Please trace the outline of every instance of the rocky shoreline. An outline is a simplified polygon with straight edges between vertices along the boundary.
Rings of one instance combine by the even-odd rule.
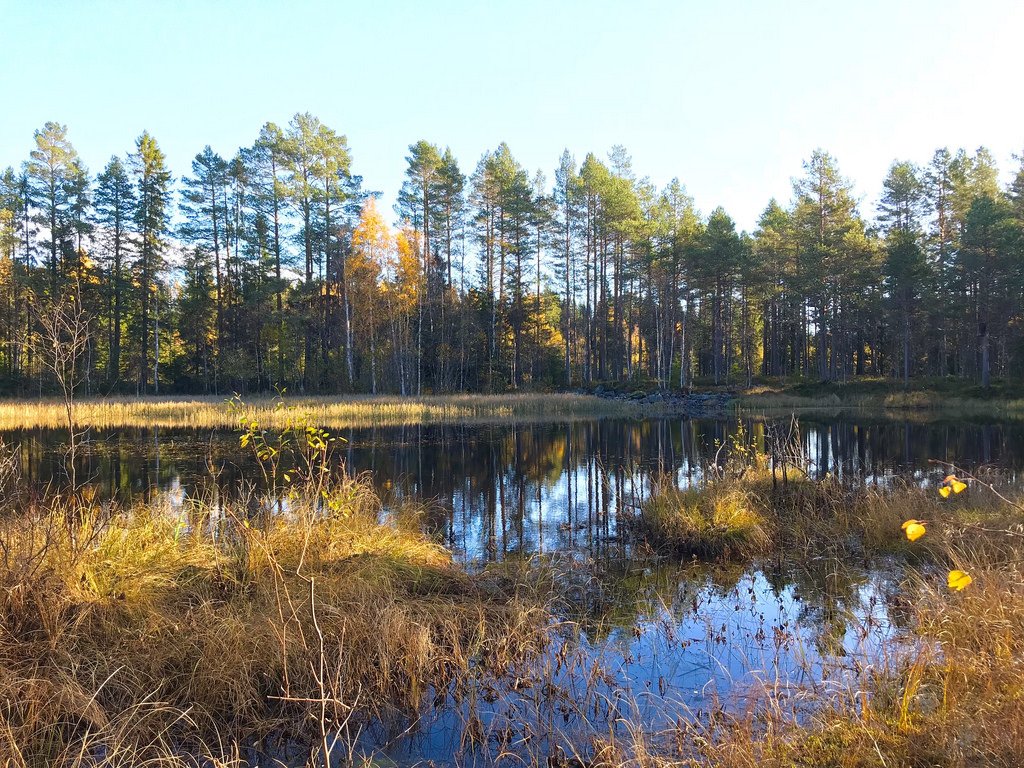
[[[668,391],[647,392],[640,390],[629,392],[610,390],[599,385],[593,391],[580,393],[612,400],[634,403],[645,411],[649,410],[692,417],[720,417],[728,415],[734,395],[727,392],[705,393],[680,393]]]

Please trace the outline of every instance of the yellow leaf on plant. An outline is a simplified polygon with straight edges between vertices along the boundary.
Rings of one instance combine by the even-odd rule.
[[[973,579],[968,573],[960,570],[953,570],[949,572],[947,582],[949,588],[957,591],[961,591],[972,583]]]
[[[951,484],[957,480],[956,476],[952,474],[949,474],[944,478],[943,483],[947,484]]]
[[[940,494],[943,498],[948,498],[951,493],[951,488],[948,486],[944,486],[938,489]]]
[[[952,489],[953,493],[958,494],[967,489],[967,485],[961,481],[957,480],[953,480],[951,484]]]
[[[926,529],[924,522],[922,521],[911,519],[903,523],[902,528],[904,531],[908,540],[912,542],[915,541],[925,535]]]

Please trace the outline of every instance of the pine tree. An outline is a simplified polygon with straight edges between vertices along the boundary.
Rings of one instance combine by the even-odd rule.
[[[561,155],[558,167],[555,172],[555,184],[553,194],[554,217],[553,226],[557,231],[559,262],[556,267],[556,273],[560,274],[563,288],[562,299],[562,333],[564,341],[564,351],[563,360],[565,385],[570,387],[573,381],[572,364],[575,330],[574,318],[577,289],[575,277],[575,259],[574,238],[578,227],[579,209],[579,182],[575,161],[567,148]]]
[[[149,352],[151,343],[153,351],[153,392],[159,393],[161,279],[167,245],[166,238],[170,221],[172,175],[166,167],[166,159],[155,139],[146,131],[136,141],[136,152],[130,156],[130,164],[136,184],[136,201],[134,221],[138,238],[138,255],[135,267],[135,276],[138,293],[138,319],[136,324],[139,346],[139,365],[137,373],[138,393],[145,393],[149,385]]]
[[[801,285],[808,304],[814,309],[814,322],[817,340],[816,349],[819,376],[823,380],[833,379],[841,365],[845,371],[848,324],[844,324],[843,313],[854,297],[845,290],[853,273],[865,227],[857,214],[850,183],[840,175],[835,159],[823,150],[816,150],[804,165],[805,176],[794,183],[796,202],[794,214],[795,233],[799,244]]]
[[[66,267],[63,256],[74,251],[73,197],[80,184],[84,169],[74,148],[67,137],[67,127],[55,122],[48,122],[34,134],[35,146],[25,167],[29,182],[30,203],[38,212],[34,219],[37,224],[46,227],[47,239],[43,244],[47,250],[48,291],[51,300],[60,295],[60,287]]]
[[[209,370],[213,377],[213,389],[217,391],[225,337],[225,305],[227,289],[223,267],[229,251],[227,198],[228,192],[228,163],[208,145],[192,161],[192,177],[183,178],[182,202],[180,208],[183,219],[179,232],[181,238],[207,254],[192,253],[190,259],[193,265],[191,286],[205,285],[205,278],[200,279],[200,262],[211,261],[213,269],[214,309],[216,315],[211,366],[204,363],[203,370]],[[206,317],[196,317],[196,325],[205,325]],[[192,303],[198,309],[207,305],[197,303],[194,296]],[[225,252],[222,257],[222,246]]]
[[[270,246],[273,256],[273,289],[274,293],[277,337],[276,341],[277,387],[283,387],[286,379],[285,364],[285,324],[284,297],[288,286],[281,270],[286,263],[285,238],[287,189],[284,179],[284,170],[287,159],[284,133],[273,123],[266,123],[261,130],[256,142],[249,152],[247,161],[250,168],[255,188],[256,204],[269,222]]]
[[[135,190],[124,163],[114,155],[98,177],[95,198],[96,221],[99,228],[106,300],[107,354],[107,381],[113,386],[119,381],[121,373],[122,332],[124,320],[124,298],[129,286],[126,270],[131,246],[130,235],[136,203]]]
[[[1015,291],[1012,280],[1008,279],[1012,271],[1010,264],[1013,237],[1012,210],[1007,200],[998,192],[996,197],[983,191],[973,201],[965,219],[961,260],[965,274],[970,275],[968,289],[978,336],[978,362],[981,384],[987,388],[991,382],[991,364],[993,336],[998,344],[1000,368],[1005,368],[1005,338],[1011,313],[1019,307],[1019,293]]]
[[[916,311],[916,305],[927,276],[927,267],[922,242],[921,219],[927,204],[924,185],[916,168],[910,162],[896,162],[890,168],[883,185],[883,192],[879,207],[879,220],[886,232],[886,275],[889,281],[890,298],[901,321],[902,329],[902,376],[905,386],[909,386],[911,371],[912,322]]]

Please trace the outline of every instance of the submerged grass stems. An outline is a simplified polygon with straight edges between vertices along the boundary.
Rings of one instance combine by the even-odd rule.
[[[604,416],[626,416],[640,413],[640,406],[626,401],[572,394],[512,394],[508,395],[457,395],[410,397],[353,395],[338,397],[289,397],[289,403],[305,412],[312,423],[331,428],[351,428],[424,424],[471,424],[534,421],[568,421]],[[145,397],[114,399],[83,399],[76,404],[74,417],[76,425],[100,428],[133,427],[200,428],[235,427],[239,416],[225,408],[226,398],[212,397]],[[57,401],[35,400],[0,400],[0,430],[35,427],[59,428],[66,426],[66,415]],[[247,400],[244,404],[245,414],[265,428],[282,427],[286,418],[277,406],[279,399],[266,397]]]
[[[444,690],[452,681],[506,666],[539,642],[543,611],[508,586],[469,577],[452,565],[448,553],[412,528],[379,522],[380,504],[367,484],[348,478],[328,491],[348,499],[344,507],[325,505],[315,498],[293,498],[287,514],[270,516],[248,506],[192,504],[184,511],[140,507],[115,514],[54,499],[42,506],[6,510],[0,529],[0,742],[0,753],[12,765],[75,764],[75,755],[104,754],[101,765],[120,752],[140,760],[207,754],[213,743],[225,759],[248,740],[274,734],[312,744],[321,754],[332,749],[331,734],[342,726],[395,709],[414,710],[430,690]]]

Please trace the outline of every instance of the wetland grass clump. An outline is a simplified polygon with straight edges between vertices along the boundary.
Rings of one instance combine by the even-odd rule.
[[[764,518],[751,504],[747,494],[739,487],[714,485],[683,490],[662,483],[641,506],[640,520],[648,542],[656,549],[666,550],[683,557],[694,556],[704,558],[745,558],[762,551],[768,546],[770,539]]]
[[[415,711],[428,694],[443,697],[451,685],[459,690],[472,675],[497,673],[539,644],[545,612],[515,585],[471,577],[452,564],[449,553],[413,527],[382,519],[380,502],[366,482],[346,477],[312,497],[294,493],[285,512],[270,514],[266,505],[189,503],[184,510],[144,506],[118,512],[60,499],[6,506],[0,528],[0,753],[10,766],[127,763],[79,757],[122,754],[132,764],[206,754],[230,755],[242,745],[275,734],[327,753],[336,729],[393,711]]]

